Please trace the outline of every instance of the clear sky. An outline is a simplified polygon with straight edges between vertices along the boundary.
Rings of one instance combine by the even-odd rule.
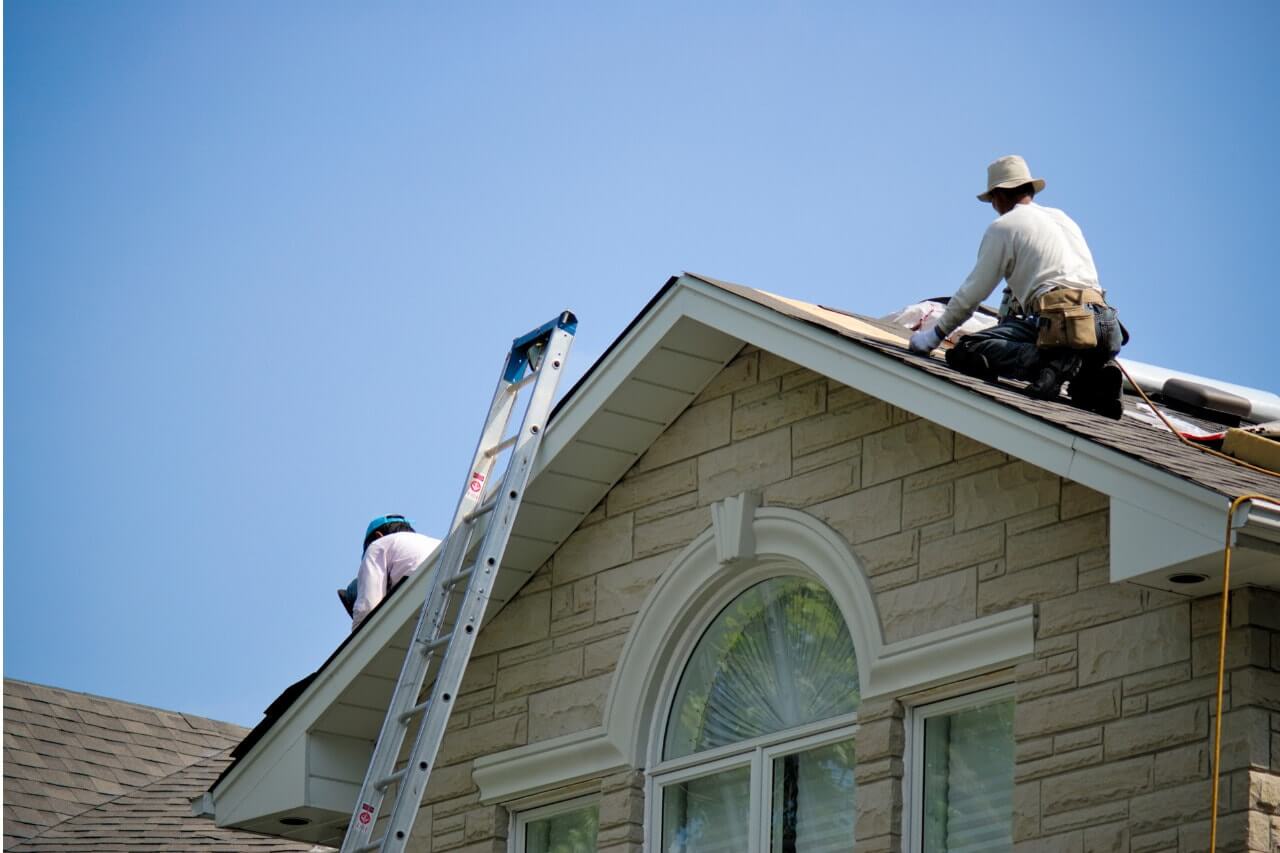
[[[430,534],[446,525],[509,339],[570,307],[582,320],[567,379],[577,379],[670,275],[686,269],[872,315],[954,290],[969,269],[992,209],[977,202],[989,160],[1016,151],[1048,182],[1040,202],[1065,209],[1083,226],[1112,299],[1133,334],[1129,357],[1277,391],[1275,271],[1280,4],[1258,3],[576,3],[5,2],[4,20],[4,675],[252,724],[280,690],[321,663],[349,628],[333,591],[355,573],[365,523],[382,512],[405,512]]]

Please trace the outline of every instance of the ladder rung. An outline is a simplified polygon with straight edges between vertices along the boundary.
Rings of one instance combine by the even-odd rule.
[[[488,458],[492,458],[498,455],[508,448],[514,446],[519,436],[513,435],[484,451],[484,455]]]
[[[464,515],[462,519],[463,523],[470,523],[476,519],[490,512],[495,508],[497,501],[497,495],[495,494],[488,499],[473,511]]]
[[[375,851],[379,850],[386,836],[382,836],[368,844],[358,848],[353,853],[372,853]]]
[[[439,648],[448,644],[452,638],[452,631],[438,638],[422,644],[423,653],[429,653]]]
[[[431,704],[429,699],[410,708],[401,714],[399,719],[402,723],[406,723],[416,715],[426,709]]]
[[[459,583],[469,578],[474,573],[474,564],[451,576],[447,577],[443,580],[442,585],[448,588],[453,588]]]
[[[508,386],[507,393],[511,394],[518,393],[524,387],[537,380],[537,371],[530,371],[524,377]]]
[[[380,779],[375,783],[375,788],[380,791],[384,791],[392,784],[401,780],[408,771],[407,767]]]

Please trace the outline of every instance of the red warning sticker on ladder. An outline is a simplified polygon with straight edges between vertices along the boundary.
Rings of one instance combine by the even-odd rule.
[[[374,808],[371,803],[363,803],[359,810],[357,820],[361,825],[366,826],[370,824],[373,820]]]
[[[477,471],[472,473],[468,486],[468,493],[469,497],[478,499],[483,491],[485,476],[481,473]]]

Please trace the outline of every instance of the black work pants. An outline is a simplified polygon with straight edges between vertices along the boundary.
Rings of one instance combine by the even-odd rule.
[[[1100,366],[1117,355],[1123,344],[1123,333],[1115,310],[1108,305],[1088,305],[1094,314],[1094,323],[1098,344],[1096,348],[1088,350],[1043,350],[1035,346],[1039,331],[1037,317],[1008,317],[989,329],[961,337],[955,346],[983,356],[990,371],[1002,377],[1028,381],[1032,380],[1043,365],[1054,358],[1072,354],[1081,356],[1084,371]]]

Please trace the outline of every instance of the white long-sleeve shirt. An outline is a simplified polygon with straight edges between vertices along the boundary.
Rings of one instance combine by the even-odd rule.
[[[381,602],[388,590],[403,578],[412,573],[431,555],[441,541],[415,532],[403,531],[383,536],[371,543],[364,553],[358,572],[358,595],[352,610],[352,631],[356,628],[376,605]]]
[[[1093,258],[1079,226],[1061,210],[1030,203],[1020,204],[991,223],[984,235],[975,266],[961,287],[951,299],[936,328],[946,336],[966,320],[983,300],[991,294],[1001,279],[1005,279],[1017,302],[1026,310],[1044,293],[1056,287],[1101,290]]]

